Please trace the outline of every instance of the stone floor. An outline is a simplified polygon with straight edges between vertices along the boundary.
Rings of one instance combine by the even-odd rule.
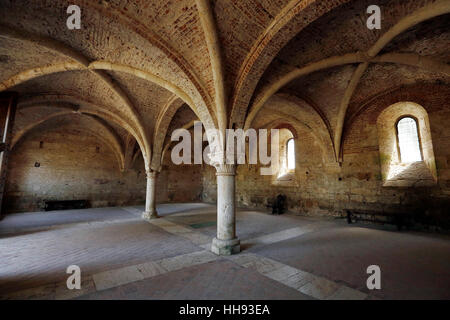
[[[0,299],[273,299],[450,299],[450,237],[441,235],[395,231],[391,228],[357,224],[347,225],[344,220],[305,217],[289,214],[274,216],[264,212],[240,210],[237,215],[237,233],[241,241],[242,253],[227,257],[219,257],[209,251],[211,241],[215,234],[216,211],[213,205],[198,203],[181,204],[160,204],[157,209],[162,217],[149,223],[139,218],[143,207],[103,208],[8,215],[0,223]],[[66,268],[70,265],[79,265],[82,273],[82,290],[68,290],[66,286]],[[365,286],[368,275],[365,271],[369,265],[378,265],[381,269],[381,290],[370,290]]]

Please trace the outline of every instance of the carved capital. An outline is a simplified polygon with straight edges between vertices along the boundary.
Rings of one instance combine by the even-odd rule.
[[[215,165],[214,165],[216,169],[216,175],[219,176],[234,176],[236,173],[236,165],[232,164],[217,164]]]
[[[157,171],[151,170],[146,170],[146,173],[147,179],[155,179],[157,175]]]
[[[210,160],[210,164],[213,166],[216,166],[225,163],[225,153],[223,152],[210,152],[209,155]]]
[[[237,164],[241,164],[245,162],[245,152],[241,153],[229,151],[225,152],[222,151],[218,152],[211,152],[209,155],[210,160],[210,164],[214,166],[225,164],[229,164],[232,165]],[[238,163],[238,159],[243,159],[243,161]]]

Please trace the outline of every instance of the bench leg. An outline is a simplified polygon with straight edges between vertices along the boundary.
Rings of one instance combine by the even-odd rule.
[[[348,224],[352,224],[351,213],[352,212],[347,211],[347,222]]]

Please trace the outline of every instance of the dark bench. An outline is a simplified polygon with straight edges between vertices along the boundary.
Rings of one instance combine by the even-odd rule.
[[[49,200],[44,202],[45,204],[45,208],[44,206],[45,211],[58,210],[77,209],[81,209],[88,208],[89,204],[87,200]]]
[[[359,221],[375,223],[384,224],[391,224],[396,225],[399,231],[404,227],[408,228],[412,225],[413,219],[413,215],[403,212],[394,212],[396,213],[383,212],[364,210],[344,209],[345,216],[349,224],[358,222]]]
[[[268,208],[272,208],[272,214],[282,214],[286,211],[287,207],[287,198],[285,195],[279,194],[278,196],[273,199],[270,199],[266,202],[268,202],[267,206]]]

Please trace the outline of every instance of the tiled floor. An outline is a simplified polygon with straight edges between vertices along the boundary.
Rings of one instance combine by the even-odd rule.
[[[273,216],[263,212],[240,210],[237,217],[237,232],[242,244],[242,253],[228,257],[219,257],[208,251],[215,232],[216,211],[214,206],[200,203],[186,204],[162,204],[157,207],[162,217],[149,223],[140,219],[141,207],[87,209],[10,215],[0,222],[0,298],[19,299],[303,299],[450,299],[450,238],[445,236],[394,231],[385,228],[346,224],[343,220],[311,218],[292,215]],[[66,267],[73,264],[80,266],[82,273],[82,290],[68,290],[66,286]],[[382,289],[370,291],[366,286],[366,268],[371,264],[380,265]]]

